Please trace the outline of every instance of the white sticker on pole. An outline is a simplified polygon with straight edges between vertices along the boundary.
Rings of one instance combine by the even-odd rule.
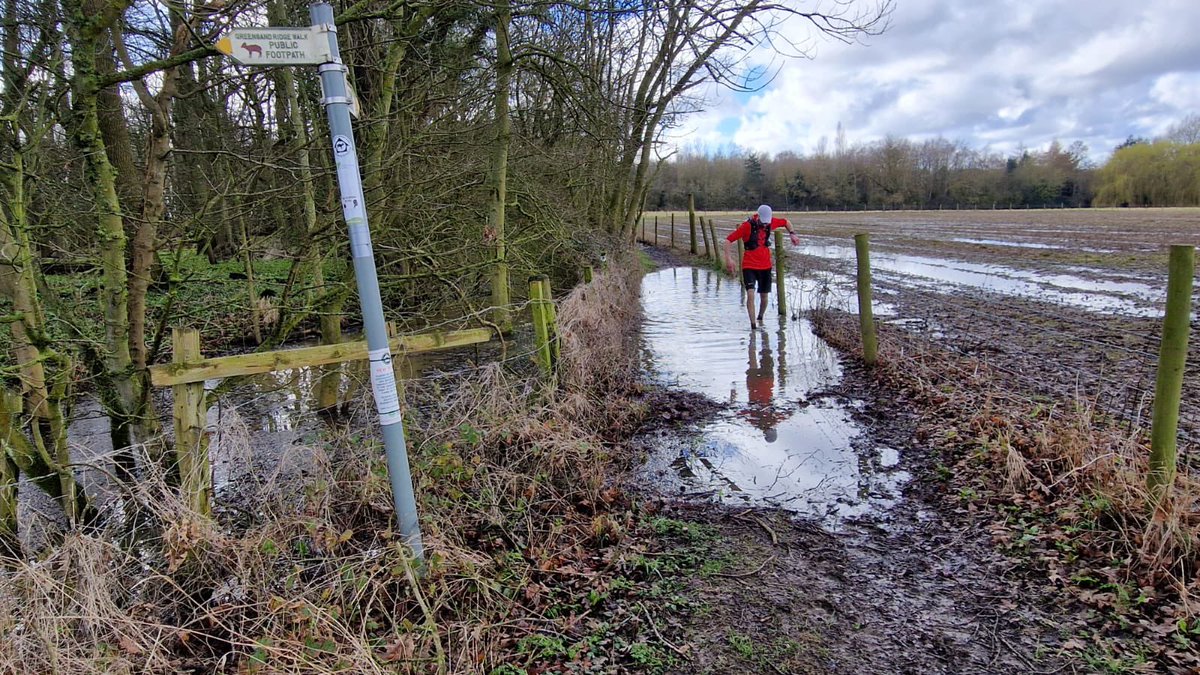
[[[399,398],[390,349],[369,350],[369,359],[372,388],[381,425],[385,426],[401,422],[401,416]]]
[[[351,195],[342,198],[342,205],[344,217],[348,223],[358,219],[365,219],[366,217],[363,199],[360,195]]]
[[[352,195],[361,196],[362,190],[361,177],[353,141],[348,135],[334,135],[333,140],[333,149],[335,157],[335,167],[342,196]]]

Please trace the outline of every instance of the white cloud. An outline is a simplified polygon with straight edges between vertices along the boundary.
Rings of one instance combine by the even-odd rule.
[[[734,143],[759,152],[812,151],[823,136],[831,140],[840,121],[850,142],[870,142],[889,135],[924,138],[938,135],[1006,153],[1021,146],[1042,147],[1056,138],[1066,143],[1082,139],[1099,159],[1129,135],[1154,136],[1187,114],[1200,110],[1200,41],[1193,36],[1200,23],[1200,3],[1193,0],[1142,0],[1136,4],[1117,0],[1000,0],[970,4],[957,0],[898,0],[889,30],[859,46],[818,39],[804,22],[789,21],[782,29],[792,42],[810,41],[814,59],[786,59],[777,78],[747,106],[727,92],[718,92],[708,111],[689,118],[672,136],[679,143]],[[771,63],[772,53],[754,54],[754,63]],[[728,119],[739,120],[734,132]]]

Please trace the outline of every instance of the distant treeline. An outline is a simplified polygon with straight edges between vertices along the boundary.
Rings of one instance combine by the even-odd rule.
[[[712,154],[686,151],[662,165],[647,196],[647,210],[686,209],[688,192],[695,195],[697,209],[734,211],[767,202],[781,209],[1019,208],[1110,206],[1200,206],[1200,116],[1191,116],[1171,128],[1163,137],[1152,141],[1132,137],[1119,146],[1105,165],[1096,169],[1087,158],[1088,148],[1078,141],[1065,148],[1056,140],[1044,151],[1024,151],[1014,157],[985,152],[940,138],[918,142],[892,137],[869,144],[848,146],[840,129],[832,151],[822,142],[811,156],[785,152],[769,157],[732,149]]]

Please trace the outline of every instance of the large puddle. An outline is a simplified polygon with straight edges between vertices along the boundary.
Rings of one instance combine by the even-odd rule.
[[[775,506],[834,521],[892,505],[908,475],[896,468],[899,458],[894,449],[872,445],[853,421],[849,408],[825,392],[842,377],[835,352],[812,333],[808,320],[781,320],[772,302],[764,327],[750,332],[739,285],[715,271],[683,267],[647,274],[642,285],[645,349],[649,370],[668,384],[729,403],[728,409],[692,436],[663,432],[652,441],[658,450],[651,459],[647,471],[666,487],[693,495],[710,495],[724,502]]]

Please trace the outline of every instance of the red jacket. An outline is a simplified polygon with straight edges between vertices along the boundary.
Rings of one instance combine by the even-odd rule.
[[[767,238],[771,237],[774,230],[781,227],[787,228],[790,222],[785,219],[774,217],[770,224],[770,231],[766,228],[759,229],[759,246],[753,250],[746,250],[743,257],[742,270],[772,270],[772,261],[770,249],[765,245]],[[727,241],[732,242],[740,240],[748,242],[751,230],[751,221],[757,221],[758,217],[756,213],[745,221],[734,231],[728,235]]]

